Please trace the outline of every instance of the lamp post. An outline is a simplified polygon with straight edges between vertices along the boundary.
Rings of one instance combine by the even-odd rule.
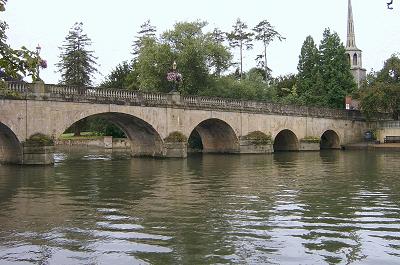
[[[173,82],[173,90],[171,91],[172,93],[176,92],[177,83],[182,81],[182,76],[181,74],[177,72],[177,64],[175,60],[172,65],[172,71],[167,73],[167,80],[171,82]]]
[[[40,80],[39,73],[40,75],[40,60],[39,62],[40,58],[41,46],[38,44],[36,48],[37,64],[37,81]]]

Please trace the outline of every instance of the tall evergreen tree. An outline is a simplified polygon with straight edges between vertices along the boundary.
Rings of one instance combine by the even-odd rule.
[[[209,35],[210,39],[207,43],[208,53],[209,53],[208,60],[209,69],[213,69],[215,76],[220,77],[222,72],[228,69],[231,65],[232,55],[229,50],[225,47],[224,43],[226,39],[225,37],[226,33],[223,32],[216,27]]]
[[[269,69],[267,63],[267,47],[275,38],[281,41],[286,38],[284,37],[278,32],[275,29],[267,20],[264,20],[260,22],[252,29],[255,33],[255,39],[262,42],[264,47],[263,55],[256,57],[259,58],[264,58],[264,62],[262,66],[263,66],[265,73],[265,77],[269,76],[268,75]]]
[[[229,33],[227,35],[229,42],[230,46],[233,48],[239,48],[240,56],[240,77],[243,78],[243,49],[249,50],[253,48],[253,42],[252,44],[254,34],[253,33],[248,31],[248,25],[240,20],[240,18],[238,18],[236,22],[233,26],[233,30]]]
[[[140,27],[140,30],[136,33],[139,35],[137,35],[133,45],[133,54],[135,58],[134,59],[138,56],[139,53],[142,46],[143,46],[143,42],[145,38],[156,39],[156,31],[157,31],[156,27],[151,24],[150,20],[145,21]]]
[[[92,85],[93,76],[97,71],[96,64],[97,57],[94,56],[94,51],[88,49],[92,43],[91,39],[83,32],[83,22],[75,23],[70,30],[63,43],[59,48],[61,52],[59,56],[60,61],[56,65],[61,75],[60,83],[67,85],[78,86],[88,86]]]
[[[322,92],[323,86],[321,73],[319,52],[317,47],[312,37],[308,36],[304,42],[301,49],[301,53],[299,57],[297,83],[297,92],[300,98],[300,102],[310,105],[323,105],[323,98],[324,94]]]
[[[328,27],[323,34],[323,38],[319,47],[322,78],[324,82],[324,105],[329,107],[338,108],[343,108],[345,97],[350,94],[357,88],[350,70],[350,66],[345,52],[345,48],[336,32],[332,33]]]

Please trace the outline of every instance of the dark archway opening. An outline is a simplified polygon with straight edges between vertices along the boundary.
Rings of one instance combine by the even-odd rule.
[[[356,66],[358,65],[358,58],[357,54],[354,54],[353,57],[353,65]]]
[[[273,148],[274,146],[274,152],[298,151],[299,151],[299,142],[297,137],[292,131],[288,130],[282,130],[284,131],[279,132],[275,138]]]
[[[340,149],[340,139],[338,135],[335,131],[331,130],[327,130],[329,131],[324,132],[322,136],[321,137],[320,145],[320,149]]]
[[[210,119],[200,123],[192,132],[188,140],[189,152],[218,153],[239,153],[239,142],[235,133],[231,126],[225,122],[221,120],[217,119]]]
[[[8,127],[2,123],[0,123],[0,163],[10,163],[17,164],[22,163],[22,146],[21,144],[12,130]]]
[[[96,122],[91,124],[86,122],[84,129],[91,131],[91,129],[98,132],[102,132],[103,135],[97,135],[100,136],[113,136],[113,138],[123,138],[125,137],[128,142],[128,148],[130,148],[132,156],[145,156],[160,157],[164,155],[163,141],[157,131],[149,124],[143,120],[131,115],[120,113],[102,113],[85,118],[86,121],[94,121]],[[71,125],[65,132],[71,131],[72,135],[76,123],[81,123],[82,119]],[[104,143],[109,148],[116,148],[116,141],[111,143]],[[123,144],[119,143],[120,148]]]

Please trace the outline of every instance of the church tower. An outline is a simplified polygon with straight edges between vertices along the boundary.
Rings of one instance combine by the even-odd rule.
[[[351,71],[354,77],[356,83],[359,88],[361,84],[366,77],[366,70],[362,66],[362,51],[357,48],[355,38],[354,25],[352,7],[351,0],[348,0],[348,11],[347,34],[346,53],[351,67]]]

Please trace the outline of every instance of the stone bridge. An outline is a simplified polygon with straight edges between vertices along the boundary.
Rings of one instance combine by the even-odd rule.
[[[115,89],[82,88],[44,84],[39,82],[31,84],[25,83],[7,83],[8,87],[0,98],[0,161],[24,164],[38,163],[52,156],[51,151],[41,151],[36,148],[28,148],[25,143],[33,134],[40,133],[56,139],[75,123],[87,117],[103,117],[121,128],[130,140],[133,156],[186,157],[187,151],[187,141],[168,141],[171,134],[200,139],[204,152],[221,153],[266,153],[276,151],[318,150],[322,148],[340,148],[342,145],[359,141],[368,126],[358,111],[352,111],[277,104],[267,102],[214,98],[195,96],[183,96],[178,93],[166,94],[146,93]],[[249,137],[254,134],[270,136],[271,144]]]

